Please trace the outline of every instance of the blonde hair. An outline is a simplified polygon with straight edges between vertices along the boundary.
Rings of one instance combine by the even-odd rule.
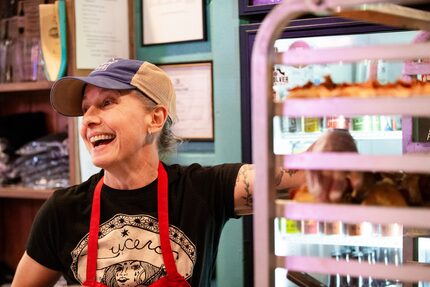
[[[168,117],[157,140],[157,144],[158,150],[160,156],[169,154],[176,151],[179,143],[180,145],[183,141],[182,139],[174,134],[172,130],[173,123],[171,118]],[[132,90],[132,92],[136,93],[143,102],[149,109],[153,109],[158,104],[139,90]]]

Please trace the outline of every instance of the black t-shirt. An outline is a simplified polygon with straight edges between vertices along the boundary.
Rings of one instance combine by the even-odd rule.
[[[185,277],[192,286],[209,286],[215,261],[222,228],[229,218],[235,217],[233,192],[237,175],[241,164],[228,164],[211,167],[203,167],[197,164],[186,167],[177,165],[165,166],[168,174],[169,188],[169,208],[170,240],[179,273]],[[109,286],[148,286],[165,274],[158,232],[157,199],[157,179],[150,184],[137,190],[117,190],[104,185],[101,194],[101,210],[97,268],[97,280]],[[61,272],[69,284],[79,284],[85,281],[87,246],[92,199],[95,186],[104,173],[100,172],[82,184],[57,191],[48,199],[40,210],[33,225],[27,248],[28,255],[44,266]]]

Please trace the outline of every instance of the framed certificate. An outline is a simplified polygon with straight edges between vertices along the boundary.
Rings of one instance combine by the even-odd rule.
[[[189,0],[185,1],[171,0],[142,0],[142,46],[151,45],[173,43],[206,40],[206,34],[205,11],[204,0]]]
[[[213,141],[214,137],[213,100],[212,67],[212,62],[206,62],[189,63],[173,64],[169,64],[157,65],[162,69],[170,76],[176,92],[176,97],[177,121],[173,127],[173,132],[178,136],[184,139],[194,141]]]
[[[109,1],[101,0],[77,0],[73,1],[67,1],[67,10],[68,26],[70,30],[70,43],[68,48],[70,63],[68,69],[68,75],[86,75],[92,70],[113,57],[128,58],[134,58],[135,54],[134,35],[134,8],[133,0],[113,0]]]

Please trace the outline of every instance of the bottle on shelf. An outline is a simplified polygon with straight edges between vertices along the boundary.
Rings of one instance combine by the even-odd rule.
[[[402,129],[401,124],[401,117],[399,116],[381,116],[381,130],[386,131],[397,131]]]
[[[17,13],[13,20],[16,24],[16,28],[14,43],[13,60],[12,58],[13,66],[13,73],[12,82],[20,82],[25,81],[26,60],[27,56],[26,49],[26,43],[24,19],[24,12],[23,1],[18,1],[18,8]]]
[[[12,81],[12,63],[10,58],[12,46],[12,40],[10,37],[10,26],[9,19],[2,19],[2,24],[3,30],[0,45],[0,83],[6,83]]]
[[[354,117],[351,120],[351,127],[352,131],[362,131],[367,132],[372,131],[372,120],[371,116],[365,115],[364,116]]]
[[[340,274],[331,274],[329,277],[328,287],[341,287],[341,278]],[[337,260],[335,261],[340,261],[342,255],[340,251],[333,251],[331,254],[331,258]]]
[[[343,247],[340,252],[341,252],[341,257],[347,264],[351,259],[351,257],[352,249],[348,247]],[[342,275],[340,278],[340,286],[343,287],[347,287],[351,286],[350,284],[351,280],[351,276],[349,274],[347,275]]]
[[[302,121],[303,125],[302,123],[303,127],[302,130],[307,133],[317,132],[321,131],[321,119],[317,117],[304,117]]]
[[[281,117],[280,125],[281,127],[281,131],[285,133],[291,133],[300,132],[302,131],[301,126],[301,118],[299,117]]]
[[[15,82],[44,80],[45,78],[43,71],[39,34],[37,29],[33,29],[36,31],[27,31],[29,26],[25,11],[24,1],[19,1],[16,19],[17,17],[18,33],[16,40],[15,63],[15,75],[14,80]]]
[[[371,265],[376,263],[375,254],[375,250],[376,249],[367,247],[362,249],[363,257],[363,262],[367,264]],[[362,285],[363,287],[367,287],[378,286],[377,281],[373,280],[374,279],[370,276],[367,276],[362,278]]]
[[[354,250],[351,254],[351,258],[350,256],[351,261],[355,261],[361,263],[362,263],[363,259],[363,253],[359,250]],[[357,276],[359,277],[351,277],[350,280],[350,286],[363,286],[363,277],[361,276]]]
[[[326,117],[325,120],[325,127],[328,129],[346,129],[346,130],[350,129],[350,119],[345,117],[341,115],[342,116]]]
[[[0,25],[0,83],[2,83],[6,80],[4,80],[5,76],[6,53],[6,49],[7,31],[7,20],[5,19],[1,19]]]

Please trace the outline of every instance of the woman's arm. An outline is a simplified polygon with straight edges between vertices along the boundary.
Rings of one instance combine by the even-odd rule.
[[[348,185],[352,185],[353,188],[360,186],[362,182],[362,174],[358,172],[315,170],[303,171],[305,170],[287,170],[280,168],[275,177],[275,186],[277,190],[293,188],[297,188],[306,183],[311,194],[313,194],[317,201],[324,202],[336,202],[340,200]],[[252,164],[246,164],[240,168],[236,181],[234,193],[235,211],[237,215],[243,215],[252,213],[253,193],[255,172]],[[357,148],[354,140],[348,131],[344,130],[330,130],[326,132],[315,142],[308,148],[307,152],[357,152]]]
[[[246,215],[252,213],[253,205],[253,199],[254,179],[255,175],[254,166],[250,164],[244,164],[239,170],[235,186],[234,193],[235,213],[238,215]],[[280,190],[291,188],[296,188],[305,182],[305,175],[304,171],[300,170],[287,170],[280,168],[275,176],[275,189]]]
[[[60,277],[61,273],[57,271],[45,267],[37,262],[33,259],[25,252],[18,265],[11,287],[45,287],[54,286]]]

